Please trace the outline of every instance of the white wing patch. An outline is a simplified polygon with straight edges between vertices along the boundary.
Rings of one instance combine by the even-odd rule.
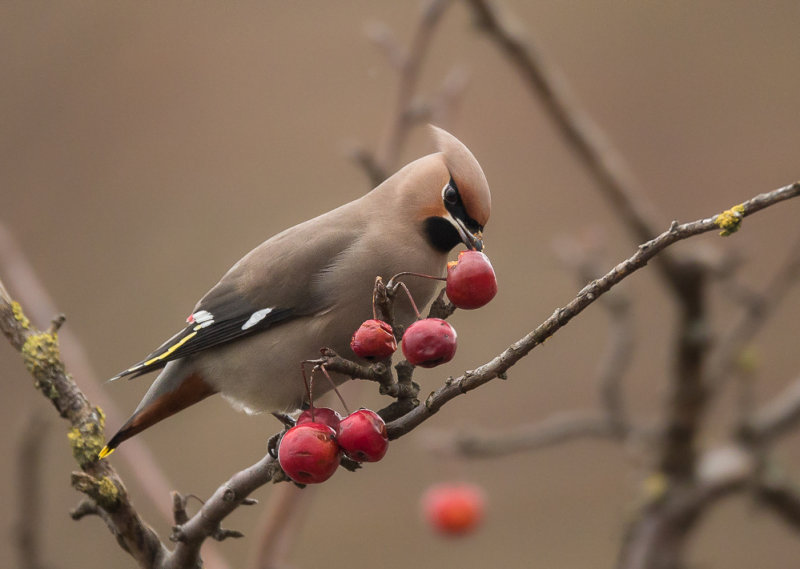
[[[246,330],[254,326],[263,320],[266,316],[272,312],[273,308],[265,308],[257,311],[253,313],[247,321],[242,325],[241,329]]]
[[[193,329],[198,330],[214,324],[214,318],[213,314],[205,310],[201,310],[191,315],[194,322],[198,325]]]

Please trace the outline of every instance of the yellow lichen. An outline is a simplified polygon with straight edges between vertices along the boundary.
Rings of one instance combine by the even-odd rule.
[[[107,476],[103,476],[98,479],[85,472],[73,472],[72,477],[72,484],[75,489],[89,496],[103,509],[110,512],[117,508],[120,502],[121,496],[121,490],[113,480]]]
[[[48,398],[53,399],[57,398],[59,394],[52,382],[53,373],[63,372],[64,370],[60,357],[57,334],[53,333],[42,332],[37,334],[32,334],[28,336],[21,350],[25,366],[35,379],[35,386],[43,392]]]
[[[668,480],[666,475],[660,472],[656,472],[647,477],[643,482],[642,489],[645,501],[651,503],[660,499],[666,492],[669,486]]]
[[[19,303],[13,300],[11,304],[14,318],[19,323],[22,328],[27,330],[30,324],[29,319],[25,316]]]
[[[727,236],[738,231],[745,211],[744,206],[741,204],[728,209],[717,216],[714,222],[722,231],[720,233],[721,236]]]
[[[106,416],[103,410],[98,406],[94,408],[97,414],[99,426],[104,429]]]
[[[90,420],[83,423],[78,427],[73,427],[67,434],[72,450],[73,455],[76,461],[82,468],[96,461],[99,454],[105,443],[104,438],[104,432],[102,420],[92,421]]]
[[[28,336],[21,350],[26,367],[31,374],[38,378],[41,374],[55,366],[59,368],[62,367],[58,345],[58,341],[57,334],[53,333],[42,332],[38,334],[32,334]]]
[[[120,491],[116,484],[108,477],[106,475],[97,481],[95,501],[106,511],[111,511],[118,505],[120,497]]]

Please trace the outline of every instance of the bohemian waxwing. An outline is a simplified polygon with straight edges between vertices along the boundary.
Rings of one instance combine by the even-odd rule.
[[[372,291],[376,275],[385,279],[404,271],[443,276],[449,251],[461,243],[472,249],[482,250],[482,231],[490,216],[490,191],[482,169],[470,151],[451,134],[433,126],[438,151],[410,163],[363,197],[288,229],[265,241],[236,263],[197,304],[187,320],[187,326],[144,359],[111,379],[135,376],[162,369],[133,414],[100,452],[101,459],[111,453],[120,443],[165,418],[217,392],[238,408],[251,412],[289,412],[300,408],[307,397],[299,363],[319,356],[321,347],[327,347],[346,357],[355,358],[348,346],[353,332],[372,315]],[[425,305],[435,293],[436,280],[408,278],[407,285],[417,303]],[[396,321],[405,325],[416,319],[410,303],[399,302],[396,307]],[[349,378],[332,373],[336,384]],[[321,394],[326,388],[322,381],[316,391]]]

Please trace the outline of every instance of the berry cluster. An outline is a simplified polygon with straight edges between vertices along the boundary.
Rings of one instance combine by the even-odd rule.
[[[303,484],[321,483],[331,477],[339,465],[342,453],[356,462],[374,462],[383,458],[389,446],[385,422],[373,411],[361,409],[343,418],[333,409],[314,407],[312,402],[312,407],[300,414],[295,425],[282,436],[278,452],[279,462],[285,473],[294,481]],[[496,278],[490,262],[483,253],[476,251],[465,251],[447,266],[446,295],[457,308],[471,309],[478,308],[489,302],[497,292]],[[444,320],[437,318],[419,319],[408,327],[402,337],[402,350],[405,357],[411,364],[430,368],[449,361],[454,357],[457,345],[457,336],[453,327]],[[350,346],[357,356],[370,360],[388,359],[397,349],[397,343],[391,325],[375,318],[364,322],[353,335]]]
[[[481,252],[470,250],[459,253],[458,260],[447,264],[446,293],[451,302],[458,308],[473,309],[481,307],[488,303],[497,293],[497,284],[495,274],[488,257]],[[454,357],[457,346],[457,335],[455,329],[447,322],[437,317],[418,320],[409,326],[402,337],[402,350],[405,357],[411,364],[429,368],[448,362]],[[372,319],[364,322],[353,336],[351,343],[352,351],[358,356],[370,360],[387,358],[393,354],[397,347],[391,326],[382,320]]]
[[[338,467],[342,452],[351,459],[360,462],[375,462],[384,457],[388,447],[388,437],[384,421],[375,413],[367,409],[360,409],[343,418],[334,409],[313,407],[299,415],[295,426],[286,432],[281,440],[278,452],[279,463],[284,471],[293,481],[303,484],[321,483],[330,478]]]

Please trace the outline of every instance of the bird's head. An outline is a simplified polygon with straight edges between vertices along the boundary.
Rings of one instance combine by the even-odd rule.
[[[483,230],[490,216],[491,198],[488,183],[481,167],[469,149],[455,137],[441,128],[431,126],[438,151],[438,181],[436,193],[427,193],[424,220],[424,230],[429,241],[434,248],[446,252],[463,242],[470,249],[481,251],[483,247]]]

